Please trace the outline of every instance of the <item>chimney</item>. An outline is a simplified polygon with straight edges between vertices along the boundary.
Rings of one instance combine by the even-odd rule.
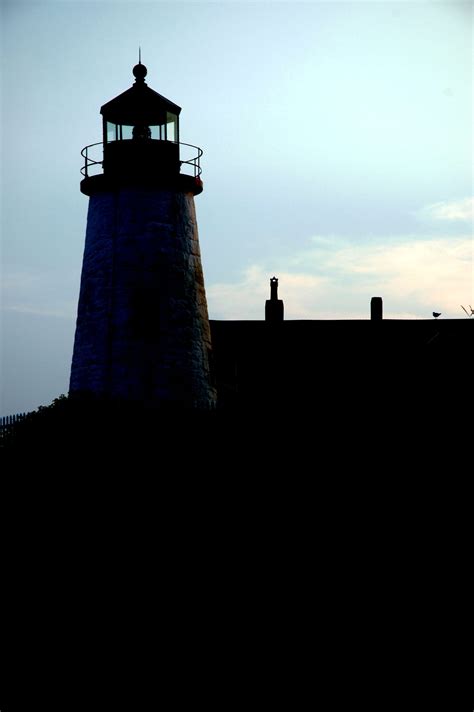
[[[371,302],[371,319],[376,321],[383,320],[383,302],[381,297],[372,297]]]
[[[270,279],[270,285],[271,291],[270,300],[266,300],[265,307],[265,322],[276,323],[284,321],[284,308],[283,301],[278,298],[278,280],[275,276]]]

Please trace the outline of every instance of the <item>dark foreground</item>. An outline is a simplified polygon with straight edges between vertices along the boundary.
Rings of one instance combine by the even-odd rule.
[[[356,383],[343,387],[322,383],[318,399],[313,394],[304,407],[293,407],[288,393],[277,394],[255,407],[205,413],[151,412],[130,404],[61,399],[22,422],[5,442],[1,500],[2,544],[1,711],[64,710],[252,709],[257,708],[307,709],[427,709],[436,703],[443,709],[465,709],[467,670],[462,640],[470,589],[469,538],[470,467],[466,462],[473,444],[458,418],[465,391],[427,382],[372,389]]]

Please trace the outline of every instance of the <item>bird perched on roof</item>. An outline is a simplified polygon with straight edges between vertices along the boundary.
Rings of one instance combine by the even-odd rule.
[[[441,314],[442,313],[433,312],[433,316],[435,319],[439,317]]]

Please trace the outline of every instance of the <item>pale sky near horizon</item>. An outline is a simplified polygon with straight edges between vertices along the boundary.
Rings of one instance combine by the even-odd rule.
[[[202,146],[204,191],[196,203],[210,319],[262,319],[271,276],[278,276],[287,319],[368,318],[370,296],[383,296],[385,318],[430,318],[433,311],[442,312],[442,318],[467,318],[459,305],[473,305],[472,161],[473,3],[452,1],[256,2],[153,2],[109,0],[39,0],[32,2],[1,0],[2,163],[1,190],[2,361],[0,415],[35,409],[68,390],[88,200],[79,190],[82,147],[101,140],[100,106],[131,86],[140,44],[149,86],[181,106],[181,140]]]

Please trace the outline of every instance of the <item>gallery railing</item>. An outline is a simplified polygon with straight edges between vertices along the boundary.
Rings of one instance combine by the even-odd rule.
[[[87,146],[82,149],[81,155],[84,159],[84,164],[81,169],[81,174],[86,178],[92,175],[98,175],[103,169],[103,142],[98,142]],[[191,170],[187,169],[183,172],[198,179],[202,172],[200,163],[200,159],[203,154],[203,150],[195,145],[180,142],[171,142],[178,143],[180,150],[180,166],[190,166]],[[193,153],[190,158],[183,160],[181,156],[185,156]]]

